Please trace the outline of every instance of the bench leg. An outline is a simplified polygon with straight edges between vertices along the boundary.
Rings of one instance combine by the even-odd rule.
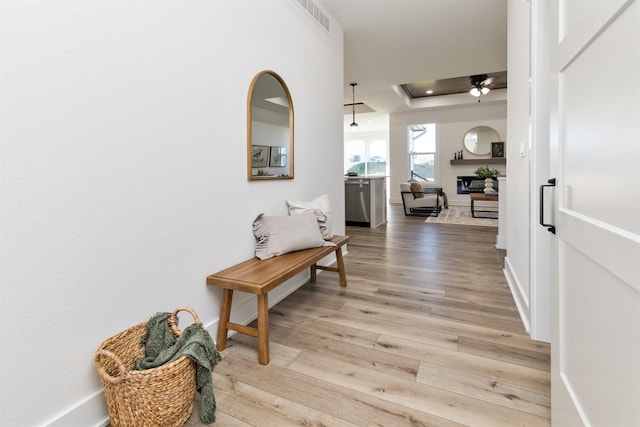
[[[347,285],[346,271],[345,271],[342,251],[341,247],[337,247],[335,251],[337,267],[333,267],[318,265],[315,262],[311,267],[310,282],[316,282],[317,269],[330,271],[339,273],[340,285],[342,287],[346,287]]]
[[[225,350],[226,346],[228,330],[228,325],[230,318],[230,314],[232,302],[233,294],[233,290],[227,289],[223,289],[223,299],[222,299],[220,315],[218,331],[216,346],[217,350],[220,351]]]
[[[315,283],[317,278],[317,265],[315,262],[312,266],[311,264],[310,273],[310,281],[311,283]]]
[[[346,287],[347,285],[346,271],[345,270],[342,251],[341,247],[338,247],[336,251],[335,250],[336,255],[337,265],[339,275],[340,285],[342,287]]]
[[[269,334],[268,311],[268,294],[263,295],[259,294],[257,295],[258,307],[258,343],[259,363],[266,366],[269,362]]]

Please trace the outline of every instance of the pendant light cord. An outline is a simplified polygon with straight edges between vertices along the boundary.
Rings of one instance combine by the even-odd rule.
[[[358,125],[355,120],[355,86],[357,86],[357,83],[350,83],[350,84],[352,87],[352,118],[353,116],[352,123],[349,125],[352,127],[357,127]]]

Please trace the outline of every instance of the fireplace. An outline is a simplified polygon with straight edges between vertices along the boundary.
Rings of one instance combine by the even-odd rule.
[[[457,176],[457,194],[461,194],[478,193],[483,192],[485,185],[484,178],[479,178],[474,175],[472,176]],[[497,178],[493,177],[493,187],[494,191],[499,191],[498,182]]]

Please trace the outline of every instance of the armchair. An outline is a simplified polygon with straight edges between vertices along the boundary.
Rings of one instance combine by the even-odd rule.
[[[424,186],[414,180],[413,182],[400,183],[401,196],[406,217],[411,215],[420,216],[432,216],[437,217],[445,204],[443,189],[439,187]]]

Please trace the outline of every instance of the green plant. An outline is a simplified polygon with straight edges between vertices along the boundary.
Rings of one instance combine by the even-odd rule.
[[[475,171],[476,176],[479,178],[485,178],[494,177],[500,174],[500,171],[496,169],[492,169],[485,165],[485,166],[478,167]]]

